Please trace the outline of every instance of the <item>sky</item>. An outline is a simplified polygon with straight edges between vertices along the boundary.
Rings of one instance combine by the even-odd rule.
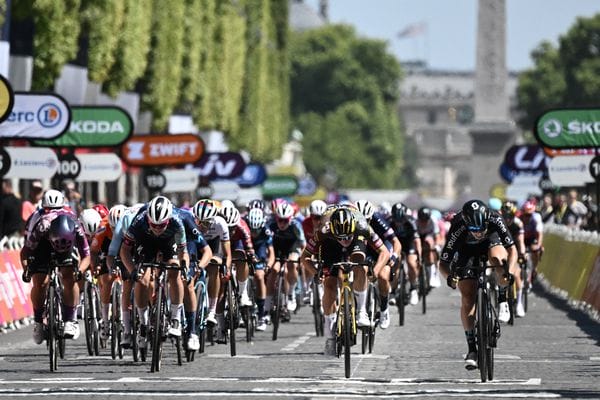
[[[476,32],[477,28],[477,0],[329,0],[329,18],[331,23],[345,23],[354,25],[360,35],[388,41],[390,51],[401,61],[420,59],[425,60],[432,69],[473,70],[475,65]],[[574,23],[578,16],[590,17],[600,12],[600,0],[506,0],[506,10],[507,24],[506,32],[507,48],[506,58],[508,70],[517,71],[532,67],[530,53],[542,40],[548,40],[557,46],[559,36],[565,34]],[[399,39],[396,34],[412,25],[423,26],[422,33],[410,38]],[[306,3],[317,9],[318,0],[305,0]]]

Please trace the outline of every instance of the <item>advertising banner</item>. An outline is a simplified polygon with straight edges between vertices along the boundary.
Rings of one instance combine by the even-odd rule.
[[[49,93],[15,92],[15,99],[13,108],[10,114],[6,120],[0,124],[0,138],[17,139],[53,139],[64,133],[69,127],[71,119],[71,112],[66,101],[60,95]]]
[[[261,184],[265,181],[267,177],[267,173],[266,169],[263,164],[257,163],[248,163],[242,174],[235,181],[242,187],[251,187],[256,186]]]
[[[146,135],[134,136],[122,145],[121,149],[123,158],[126,163],[133,166],[159,166],[184,164],[197,162],[203,156],[205,147],[204,143],[198,136],[191,134],[185,134],[167,135]]]
[[[31,284],[22,282],[21,278],[23,270],[20,261],[19,251],[14,250],[10,251],[4,251],[0,252],[0,324],[16,321],[33,315],[33,310],[30,298]]]
[[[506,163],[502,163],[499,168],[499,173],[503,180],[507,183],[511,183],[516,175],[518,174],[518,172],[509,167]]]
[[[71,106],[72,117],[69,129],[66,133],[53,140],[37,140],[34,144],[49,147],[108,147],[119,146],[129,138],[133,132],[133,122],[128,112],[120,107],[112,106]]]
[[[7,178],[30,179],[48,179],[53,177],[57,171],[59,165],[57,156],[53,150],[48,148],[20,147],[5,147],[4,150],[8,153],[10,161],[10,167],[5,176]]]
[[[4,76],[0,75],[0,123],[6,119],[10,114],[14,105],[14,93],[8,81]]]
[[[217,180],[210,182],[210,186],[213,192],[212,198],[216,200],[223,200],[228,199],[236,202],[239,195],[239,191],[240,187],[236,182],[228,180]]]
[[[295,194],[298,188],[298,182],[295,176],[279,175],[281,176],[269,176],[265,181],[262,186],[263,195],[267,197],[276,197],[291,196]]]
[[[544,152],[550,157],[562,156],[573,155],[590,155],[595,154],[595,149],[591,148],[571,149],[552,149],[545,147],[543,147]]]
[[[592,148],[600,146],[600,109],[593,109],[582,108],[578,109],[560,109],[548,111],[540,116],[537,120],[534,127],[534,133],[536,138],[540,144],[546,147],[554,149],[559,149]]]
[[[514,177],[513,181],[506,189],[506,198],[520,202],[524,202],[530,195],[542,195],[542,191],[539,187],[539,182],[541,178],[541,175],[535,175],[527,174],[523,175],[519,174]]]
[[[558,156],[551,159],[550,165],[548,170],[550,179],[554,185],[558,186],[573,187],[584,187],[588,183],[594,182],[594,179],[590,173],[589,169],[589,165],[594,156],[592,155],[583,155],[579,156]]]
[[[123,167],[121,159],[115,153],[99,153],[95,154],[76,154],[81,166],[80,172],[76,179],[77,181],[84,182],[86,181],[109,182],[115,181],[120,178],[123,173]]]
[[[246,163],[241,154],[233,152],[211,152],[203,154],[205,155],[193,166],[199,170],[200,176],[208,180],[221,179],[230,179],[238,177],[243,173],[246,167]]]
[[[162,191],[166,193],[195,191],[198,185],[199,178],[196,172],[192,170],[178,169],[166,169],[162,171],[165,178],[166,183]]]
[[[538,145],[515,145],[508,149],[505,155],[504,163],[509,167],[517,172],[528,171],[536,172],[534,171],[545,172],[550,159],[544,152],[543,148]]]

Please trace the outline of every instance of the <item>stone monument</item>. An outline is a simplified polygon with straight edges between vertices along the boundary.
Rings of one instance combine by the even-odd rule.
[[[474,198],[479,198],[485,201],[490,197],[489,190],[495,184],[502,182],[498,172],[506,150],[515,140],[515,124],[509,117],[509,100],[506,88],[506,83],[508,76],[505,57],[506,49],[506,0],[479,0],[477,38],[475,82],[475,116],[474,122],[469,132],[473,142],[473,150],[471,176],[471,193]]]

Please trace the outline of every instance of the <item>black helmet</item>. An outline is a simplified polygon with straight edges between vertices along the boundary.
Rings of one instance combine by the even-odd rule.
[[[256,199],[249,201],[246,206],[246,207],[248,210],[255,209],[255,208],[260,209],[264,211],[265,207],[265,203],[260,199]]]
[[[502,204],[501,208],[501,212],[504,219],[508,220],[512,219],[515,215],[517,210],[517,207],[515,203],[511,201],[506,201]]]
[[[421,207],[418,211],[418,219],[422,221],[428,221],[431,217],[431,209],[427,207]]]
[[[333,235],[337,238],[346,238],[354,233],[356,229],[356,221],[353,214],[348,208],[343,207],[338,209],[333,212],[330,218],[330,230]]]
[[[474,232],[479,232],[484,231],[487,229],[489,217],[489,211],[488,207],[485,203],[480,200],[470,200],[463,205],[462,210],[462,217],[466,225],[468,230]]]
[[[392,206],[391,211],[392,219],[395,221],[400,221],[406,216],[407,212],[407,208],[404,204],[400,203],[396,203]]]
[[[56,252],[63,253],[70,251],[75,242],[76,230],[76,224],[73,219],[66,215],[60,215],[51,222],[48,233],[48,238],[53,248]]]

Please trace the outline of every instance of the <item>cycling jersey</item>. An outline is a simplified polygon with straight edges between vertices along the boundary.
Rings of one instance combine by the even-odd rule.
[[[400,241],[402,248],[402,252],[406,254],[415,254],[416,250],[414,240],[420,238],[417,228],[415,218],[407,214],[401,222],[397,222],[392,219],[391,226],[396,236]]]
[[[268,257],[268,248],[273,245],[273,232],[266,226],[265,226],[259,230],[251,230],[251,238],[256,256],[260,262],[255,265],[255,268],[259,270],[264,268],[264,263]]]
[[[306,242],[301,224],[296,219],[292,219],[286,228],[282,230],[279,229],[276,220],[269,225],[269,229],[273,232],[273,245],[278,256],[286,256],[292,252],[303,249],[306,244]]]
[[[315,220],[311,217],[309,216],[302,221],[302,227],[305,238],[306,241],[310,240],[316,234],[317,228],[317,224],[315,224]]]
[[[215,216],[209,223],[207,227],[203,226],[201,232],[208,243],[211,249],[214,256],[218,256],[222,258],[226,255],[225,254],[222,244],[223,242],[230,241],[230,236],[228,227],[226,221],[220,216]]]
[[[542,219],[540,213],[535,212],[529,216],[525,214],[520,215],[524,225],[524,238],[527,246],[533,243],[538,237],[541,232],[543,232],[543,224]]]
[[[114,230],[113,235],[108,251],[108,255],[114,257],[118,257],[120,248],[123,238],[131,223],[139,212],[146,209],[146,205],[140,209],[135,209],[131,208],[127,209],[125,213],[121,219],[117,223]]]
[[[103,219],[102,219],[100,227],[97,229],[91,244],[91,251],[95,253],[107,253],[113,236],[113,231],[108,222],[107,216]]]
[[[230,235],[230,239],[232,243],[232,248],[238,250],[244,250],[250,255],[254,255],[254,250],[251,235],[250,229],[244,219],[240,218],[237,226],[231,228]]]
[[[423,237],[431,235],[436,235],[440,233],[439,227],[437,221],[434,217],[430,217],[427,221],[422,221],[417,219],[417,224],[416,222],[417,229],[419,236],[423,238]]]
[[[507,227],[513,238],[514,239],[516,239],[519,235],[524,233],[524,226],[523,222],[519,218],[515,216],[511,221],[507,222],[505,221]]]

